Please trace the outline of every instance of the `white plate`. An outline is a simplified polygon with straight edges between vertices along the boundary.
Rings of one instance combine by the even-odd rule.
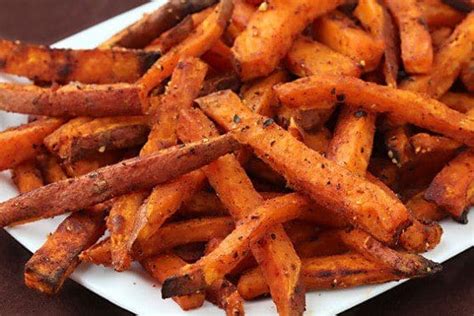
[[[162,300],[160,290],[156,283],[136,266],[132,271],[117,273],[110,269],[91,265],[82,265],[70,276],[73,280],[115,304],[134,313],[142,315],[201,315],[205,316],[222,315],[222,311],[207,302],[202,308],[185,313],[171,300]],[[352,289],[328,291],[312,292],[307,294],[307,310],[306,315],[333,315],[350,308],[379,294],[399,284],[395,281],[384,285],[366,286]],[[164,3],[164,0],[160,0],[146,4],[79,33],[57,43],[55,47],[84,48],[93,48],[122,28],[140,18],[143,13],[152,11]],[[434,250],[426,254],[428,258],[440,262],[444,261],[474,245],[474,212],[470,212],[468,225],[461,225],[448,220],[442,223],[444,234],[441,244]],[[48,234],[54,230],[64,217],[62,216],[13,228],[6,229],[15,239],[32,252],[38,249],[44,242]],[[276,315],[276,310],[270,299],[246,303],[246,311],[248,315]],[[0,173],[0,181],[1,187],[0,198],[1,202],[18,194],[11,182],[9,172]],[[5,113],[1,112],[0,117],[0,130],[25,122],[25,116]],[[11,76],[0,76],[0,80],[13,81],[18,82],[18,78]]]

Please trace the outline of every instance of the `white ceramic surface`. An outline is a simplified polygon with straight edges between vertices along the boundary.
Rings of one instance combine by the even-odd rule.
[[[85,287],[117,305],[134,313],[142,315],[178,315],[201,316],[223,315],[222,311],[208,303],[198,310],[188,312],[184,312],[171,300],[162,300],[160,290],[156,283],[136,266],[131,271],[120,273],[101,267],[82,264],[73,274],[71,278]],[[342,290],[312,292],[307,294],[307,310],[306,315],[334,315],[371,298],[395,286],[400,283],[394,282],[386,284]],[[55,44],[56,47],[80,48],[93,48],[122,28],[140,18],[142,14],[154,10],[166,1],[160,0],[149,3],[99,24]],[[461,225],[448,220],[442,223],[444,234],[441,244],[434,250],[426,254],[428,258],[440,262],[444,261],[474,245],[474,212],[470,212],[468,225]],[[31,251],[38,249],[44,242],[48,234],[54,230],[65,216],[61,216],[53,219],[41,221],[13,228],[6,229],[15,239]],[[246,311],[248,315],[276,315],[276,309],[269,299],[246,303]],[[10,180],[10,173],[0,173],[0,202],[12,197],[18,193]],[[0,130],[25,122],[25,116],[0,112]],[[24,82],[24,80],[12,76],[0,75],[0,81]]]

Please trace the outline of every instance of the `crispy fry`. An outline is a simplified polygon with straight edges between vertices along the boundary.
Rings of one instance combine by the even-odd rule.
[[[219,39],[207,52],[202,55],[203,61],[210,65],[213,69],[221,73],[228,73],[233,72],[232,55],[231,49],[224,43]]]
[[[231,36],[234,40],[242,31],[244,31],[250,20],[252,16],[256,11],[256,7],[250,4],[245,0],[234,0],[234,10],[227,31]]]
[[[233,5],[232,0],[222,0],[214,11],[199,25],[191,35],[178,45],[174,47],[166,54],[161,57],[147,72],[138,82],[142,90],[142,96],[145,97],[157,86],[164,80],[171,75],[179,60],[185,57],[198,57],[211,48],[216,41],[220,38],[229,19],[232,13]]]
[[[248,214],[239,221],[235,230],[221,242],[219,246],[209,254],[201,259],[193,265],[189,265],[180,271],[178,275],[168,279],[164,282],[162,292],[163,297],[166,298],[171,296],[192,293],[212,284],[216,280],[222,278],[226,273],[230,272],[245,255],[248,251],[250,246],[259,242],[265,233],[276,224],[296,218],[301,212],[307,202],[306,198],[293,193],[270,200],[266,201],[252,213]]]
[[[384,51],[383,72],[385,77],[385,81],[388,86],[397,87],[397,78],[399,66],[398,56],[399,56],[398,40],[396,37],[396,32],[393,20],[386,8],[376,0],[360,0],[353,14],[359,19],[366,30],[370,32],[374,38],[378,39],[384,43]]]
[[[338,11],[334,11],[316,21],[313,28],[317,40],[338,52],[352,58],[356,62],[357,62],[364,71],[372,71],[377,67],[384,52],[384,44],[382,40],[373,37],[358,27],[349,17]]]
[[[350,253],[325,257],[319,257],[303,259],[303,265],[302,274],[304,285],[307,290],[321,290],[339,288],[345,288],[369,284],[383,283],[388,281],[399,280],[404,278],[388,268],[379,267],[380,265],[366,259],[361,254]],[[242,297],[247,300],[251,300],[268,293],[268,287],[259,269],[258,268],[249,271],[242,275],[238,284],[238,290]]]
[[[91,85],[71,84],[54,89],[52,88],[42,88],[32,85],[20,85],[0,83],[0,109],[5,111],[29,114],[43,115],[56,117],[67,116],[87,116],[96,117],[130,115],[142,115],[142,100],[140,100],[140,90],[137,86],[123,83],[103,85]]]
[[[439,221],[443,219],[447,216],[447,213],[443,211],[440,207],[438,207],[435,203],[427,201],[424,197],[425,192],[423,191],[414,196],[409,200],[407,201],[406,206],[410,210],[414,217],[423,222],[430,222]]]
[[[79,209],[105,201],[113,197],[126,193],[131,190],[141,190],[146,189],[204,165],[224,154],[236,149],[237,143],[228,135],[204,142],[194,143],[182,148],[172,148],[141,158],[129,159],[117,164],[103,168],[83,176],[54,183],[0,204],[0,223],[2,227],[33,217],[52,216]],[[149,172],[156,169],[162,172]],[[123,181],[124,176],[128,181]]]
[[[361,73],[361,69],[358,63],[352,59],[331,49],[324,45],[310,39],[304,36],[300,36],[293,44],[285,59],[286,65],[291,72],[301,77],[309,76],[320,73],[338,74],[359,77]]]
[[[299,256],[302,258],[306,258],[319,257],[330,256],[342,254],[348,252],[349,248],[343,243],[339,234],[337,230],[326,230],[319,233],[317,237],[313,240],[302,243],[296,247]]]
[[[190,216],[194,215],[209,216],[219,216],[228,214],[228,212],[222,204],[219,199],[215,194],[202,191],[195,194],[185,202],[183,204],[179,212],[180,215]]]
[[[0,133],[0,146],[2,149],[0,153],[0,170],[3,170],[11,168],[21,163],[34,158],[45,137],[53,132],[64,122],[59,119],[45,119],[22,125],[18,127],[8,129]]]
[[[27,161],[15,167],[12,171],[12,179],[17,188],[20,193],[26,193],[41,187],[43,186],[43,179],[40,172],[36,166],[35,161]]]
[[[173,0],[168,2],[150,14],[146,15],[138,21],[122,30],[113,36],[99,47],[102,48],[110,48],[116,46],[131,48],[143,48],[159,35],[165,31],[171,28],[182,20],[186,15],[194,13],[214,4],[217,0],[205,0],[201,1],[183,0]]]
[[[379,239],[387,243],[394,243],[403,228],[409,224],[408,213],[402,204],[377,186],[356,176],[317,153],[309,149],[275,124],[272,120],[252,113],[242,104],[237,96],[227,91],[196,100],[203,110],[225,128],[232,130],[232,135],[241,142],[252,146],[256,154],[276,170],[286,177],[292,186],[308,194],[325,208],[336,210],[348,220],[371,233]],[[237,115],[239,120],[232,119]],[[291,155],[285,154],[291,151]]]
[[[426,259],[419,255],[406,253],[398,252],[387,247],[366,233],[360,230],[354,229],[339,232],[342,240],[347,246],[358,252],[370,260],[385,265],[394,271],[405,277],[418,277],[434,273],[441,270],[441,265],[438,264]]]
[[[318,152],[326,154],[329,147],[330,139],[331,141],[332,135],[331,133],[327,128],[323,127],[321,129],[315,132],[306,132],[306,130],[303,134],[303,143],[310,148]]]
[[[298,219],[285,223],[284,226],[285,231],[290,239],[291,239],[292,243],[296,245],[309,240],[315,238],[317,234],[317,228],[314,224],[303,221]],[[267,193],[260,193],[266,198]],[[276,195],[272,197],[282,196],[280,194]]]
[[[433,51],[431,38],[426,25],[426,21],[420,9],[415,0],[386,0],[387,5],[398,25],[400,31],[401,51],[401,58],[403,62],[405,70],[409,73],[418,74],[422,74],[429,73],[432,67],[433,61]]]
[[[399,125],[397,126],[391,126],[384,134],[385,140],[385,144],[387,148],[387,156],[397,167],[401,167],[405,165],[410,162],[413,158],[414,154],[414,150],[409,138],[409,127],[406,125]]]
[[[241,78],[245,81],[255,78],[269,75],[277,66],[280,61],[287,53],[290,49],[293,41],[298,34],[305,28],[307,24],[317,17],[333,9],[344,1],[334,0],[327,0],[316,2],[309,0],[275,0],[270,3],[267,10],[258,10],[252,16],[245,30],[236,38],[232,50],[235,57],[235,67]]]
[[[181,268],[186,265],[186,262],[181,259],[176,255],[171,253],[167,253],[152,258],[146,259],[141,261],[141,264],[150,275],[160,283],[162,283],[166,278],[171,276],[175,274]],[[205,299],[205,295],[201,293],[192,294],[183,296],[178,296],[172,298],[184,311],[195,309],[201,307],[203,304]]]
[[[259,113],[266,116],[272,116],[273,112],[273,108],[278,102],[276,99],[275,94],[273,90],[273,86],[279,83],[286,82],[289,76],[283,71],[278,70],[265,78],[263,78],[251,83],[248,83],[242,87],[241,92],[244,104],[251,108],[254,112]]]
[[[272,296],[279,312],[285,315],[293,313],[298,314],[302,313],[305,305],[304,298],[304,292],[301,287],[299,277],[301,263],[291,243],[282,226],[277,226],[267,231],[262,241],[251,246],[251,251],[262,269],[270,285]],[[259,221],[261,215],[251,215],[254,209],[260,210],[259,206],[263,204],[263,198],[257,193],[237,160],[232,155],[227,155],[216,161],[204,169],[209,181],[218,194],[221,200],[236,221],[254,216],[254,220]],[[253,232],[251,220],[247,227],[243,224],[234,232],[233,238],[226,239],[215,252],[203,258],[205,274],[217,268],[217,275],[211,276],[214,280],[208,281],[208,285],[221,277],[232,270],[247,253],[249,244],[244,242],[245,249],[240,249],[245,231],[249,233],[257,233],[266,220],[262,218],[261,224],[257,224]],[[180,138],[186,141],[191,141],[196,139],[210,137],[218,133],[212,123],[200,110],[182,112],[180,116]],[[283,214],[286,206],[290,214],[293,206],[300,204],[302,200],[308,200],[304,197],[295,197],[294,201],[290,200],[288,204],[279,206],[279,210]],[[217,267],[212,267],[215,257],[226,259],[215,263]],[[226,253],[232,246],[237,246],[236,250],[232,253]],[[301,212],[306,209],[306,205],[294,211]],[[274,279],[273,275],[280,275],[279,280]],[[206,261],[209,262],[210,267],[206,269]],[[274,211],[270,205],[268,213]],[[239,187],[235,187],[234,183],[240,183]],[[234,238],[238,239],[237,243],[233,244]],[[273,221],[279,216],[274,215]],[[261,209],[266,209],[264,204]]]
[[[439,100],[453,109],[462,113],[466,113],[472,110],[474,110],[474,97],[468,94],[460,93],[449,92],[445,94]]]
[[[39,166],[45,181],[45,184],[49,184],[67,179],[67,176],[56,158],[52,155],[48,153],[43,153],[37,156],[37,162]]]
[[[74,81],[85,83],[105,84],[121,82],[131,83],[139,79],[154,62],[158,59],[159,55],[153,52],[136,51],[123,49],[103,50],[96,49],[86,50],[57,49],[36,45],[4,40],[0,40],[0,71],[26,77],[32,80],[47,82],[67,83]]]
[[[444,4],[442,0],[417,0],[417,3],[421,12],[424,17],[427,24],[430,28],[444,26],[453,27],[457,25],[464,17],[462,13]]]
[[[103,233],[105,228],[104,221],[104,212],[95,212],[81,211],[71,215],[62,222],[54,233],[48,237],[46,242],[32,257],[26,264],[24,276],[26,285],[31,288],[47,294],[55,294],[59,290],[63,283],[67,278],[75,269],[80,262],[78,257],[80,253],[94,243]]]
[[[320,101],[345,102],[350,105],[360,106],[370,111],[388,113],[393,117],[445,135],[468,145],[474,145],[474,119],[453,110],[433,99],[408,91],[403,91],[366,82],[352,77],[340,76],[319,75],[300,79],[293,82],[277,86],[276,91],[281,102],[287,106],[304,108],[313,107]],[[408,108],[406,104],[412,104]]]
[[[352,108],[347,106],[342,109],[334,134],[333,138],[329,146],[327,157],[332,160],[351,171],[364,177],[366,172],[372,151],[373,140],[375,132],[375,125],[376,115],[359,108]]]
[[[439,49],[434,58],[432,70],[429,74],[421,76],[413,76],[407,79],[399,85],[403,89],[424,93],[434,98],[438,98],[447,92],[458,76],[463,66],[469,59],[472,53],[472,47],[474,40],[474,13],[471,13],[457,26],[447,41]]]
[[[429,201],[434,202],[448,212],[457,220],[461,222],[465,222],[467,213],[470,205],[474,204],[474,151],[470,149],[458,155],[455,159],[448,163],[446,167],[436,176],[425,193],[425,198]]]
[[[102,118],[94,119],[78,126],[76,124],[76,120],[72,120],[64,125],[61,128],[45,138],[44,143],[46,147],[60,158],[64,160],[76,161],[82,159],[92,153],[97,152],[103,152],[107,150],[112,150],[136,147],[145,143],[149,131],[147,118],[143,116],[118,116],[120,117]],[[67,128],[68,124],[76,125],[71,129]]]
[[[201,90],[199,96],[207,95],[217,91],[229,89],[233,91],[237,91],[240,89],[241,85],[240,79],[238,77],[235,73],[224,73],[226,74],[217,75],[213,76],[205,81]]]

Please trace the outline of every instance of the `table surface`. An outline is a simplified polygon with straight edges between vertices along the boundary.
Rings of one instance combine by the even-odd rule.
[[[409,281],[381,295],[351,309],[341,315],[347,316],[366,315],[443,315],[474,316],[474,247],[445,263],[443,272],[428,278]],[[146,2],[145,0],[83,0],[79,1],[67,0],[0,0],[0,38],[12,39],[44,44],[50,44],[86,28]],[[66,282],[60,294],[54,297],[43,296],[25,287],[23,283],[23,267],[31,254],[4,231],[0,229],[0,298],[0,315],[130,315],[130,313],[119,308],[70,280]],[[161,296],[157,292],[157,299]]]

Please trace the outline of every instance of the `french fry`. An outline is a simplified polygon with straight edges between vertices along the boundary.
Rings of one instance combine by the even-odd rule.
[[[244,31],[250,20],[252,16],[256,11],[257,8],[253,5],[249,4],[246,0],[234,0],[234,10],[227,31],[231,36],[234,40],[242,31]]]
[[[453,27],[457,25],[465,16],[460,12],[443,3],[443,0],[418,0],[417,3],[421,12],[427,23],[430,28],[445,26],[449,27]]]
[[[302,277],[304,285],[307,290],[323,290],[339,288],[347,288],[361,285],[382,283],[401,279],[404,277],[389,269],[382,267],[378,264],[368,260],[359,254],[352,253],[338,255],[303,259]],[[259,269],[257,268],[244,273],[239,280],[238,285],[238,289],[241,296],[247,300],[251,300],[268,293],[268,287]]]
[[[36,155],[42,143],[44,138],[56,130],[63,122],[61,119],[47,119],[45,120],[40,120],[17,127],[8,129],[0,133],[0,145],[2,149],[0,153],[0,170],[8,169],[28,160],[33,159]]]
[[[154,62],[158,59],[159,55],[153,52],[136,51],[123,49],[103,50],[98,49],[86,50],[57,49],[44,46],[23,43],[15,41],[0,40],[0,71],[7,73],[26,77],[32,80],[47,82],[67,83],[74,81],[90,84],[105,84],[123,82],[132,83],[140,78]]]
[[[255,78],[269,75],[277,66],[280,61],[287,53],[290,49],[294,39],[313,19],[324,14],[333,9],[343,2],[338,0],[326,0],[315,3],[309,0],[276,0],[271,2],[266,10],[258,10],[252,16],[246,28],[236,39],[232,48],[233,53],[235,57],[235,67],[241,78],[245,81]]]
[[[84,159],[75,162],[65,161],[62,164],[62,165],[67,176],[72,177],[76,177],[84,175],[103,167],[118,163],[122,158],[121,152],[112,151],[108,151],[103,153],[98,152]]]
[[[179,60],[186,57],[198,57],[211,48],[216,41],[220,38],[232,13],[233,5],[232,0],[222,0],[214,11],[199,25],[192,34],[178,45],[174,47],[166,54],[161,57],[145,74],[137,83],[142,88],[142,97],[146,98],[150,92],[164,80],[171,75]]]
[[[291,239],[292,243],[296,245],[307,241],[315,238],[317,234],[317,227],[313,224],[297,219],[286,223],[285,222],[284,227],[285,231],[290,239]],[[261,195],[265,196],[262,192]]]
[[[20,85],[0,83],[0,109],[5,111],[29,114],[43,115],[55,117],[86,116],[96,117],[130,115],[142,115],[142,101],[139,94],[140,90],[138,86],[130,84],[123,83],[103,85],[85,85],[72,83],[68,85],[57,88],[42,88],[32,85]]]
[[[474,150],[467,150],[460,154],[453,160],[446,165],[443,169],[434,179],[428,188],[425,193],[425,197],[428,201],[432,201],[445,210],[455,219],[461,222],[466,222],[466,217],[469,207],[474,201],[474,192],[473,188],[474,182]]]
[[[372,151],[373,140],[375,132],[375,125],[376,115],[363,109],[349,107],[345,106],[341,111],[337,125],[334,134],[333,138],[330,143],[327,155],[328,159],[335,161],[340,165],[357,174],[365,176],[366,171]]]
[[[293,82],[276,86],[276,92],[281,102],[290,107],[299,107],[303,108],[314,107],[320,101],[343,102],[350,105],[360,106],[369,111],[388,113],[393,117],[445,135],[468,145],[474,145],[474,120],[454,110],[435,100],[422,95],[408,91],[404,91],[378,85],[360,80],[352,77],[340,76],[319,75],[300,79]],[[412,104],[408,109],[405,104]]]
[[[279,312],[285,315],[293,313],[299,314],[303,312],[305,304],[304,299],[304,292],[301,287],[299,278],[300,262],[292,245],[282,226],[278,226],[260,232],[266,232],[262,241],[254,245],[250,244],[252,253],[261,267],[270,285],[272,296]],[[263,199],[255,190],[252,184],[237,160],[232,155],[227,155],[209,165],[204,171],[221,200],[235,220],[239,222],[249,218],[259,221],[261,215],[251,215],[255,209],[260,210],[260,205],[264,209]],[[202,259],[204,273],[217,271],[217,275],[211,276],[212,280],[199,286],[210,285],[217,279],[224,277],[225,273],[230,272],[248,252],[249,242],[243,244],[244,249],[240,249],[246,231],[251,234],[257,233],[266,220],[262,218],[260,224],[256,223],[255,231],[250,227],[254,224],[250,221],[247,226],[242,223],[233,233],[233,237],[226,238],[220,245],[218,249]],[[201,111],[182,111],[180,115],[180,127],[178,131],[182,140],[191,141],[196,139],[210,137],[218,133],[212,123]],[[282,196],[282,205],[278,207],[283,216],[286,207],[289,213],[293,210],[300,214],[307,206],[293,209],[293,207],[299,205],[306,197],[297,196],[286,205]],[[215,257],[225,259],[216,263],[214,268],[213,261]],[[278,280],[272,279],[275,274],[283,276]],[[237,246],[236,251],[227,252],[232,246]],[[200,273],[199,263],[196,263],[197,273]],[[240,183],[239,188],[234,187],[234,183]],[[273,211],[270,204],[268,214]],[[275,214],[273,220],[278,218]],[[238,241],[234,244],[235,237]]]
[[[372,174],[385,184],[387,186],[397,193],[399,185],[399,168],[389,160],[384,158],[376,157],[377,158],[372,158],[369,164],[368,170]]]
[[[57,182],[33,191],[0,204],[0,225],[4,227],[16,222],[45,216],[49,217],[90,206],[107,200],[115,196],[121,195],[133,190],[144,190],[158,184],[202,166],[222,155],[236,149],[237,145],[230,135],[226,135],[204,142],[194,143],[182,148],[175,147],[145,157],[126,160],[114,165],[106,167],[80,177]],[[160,172],[151,172],[151,170],[163,170]],[[122,181],[125,176],[128,181]]]
[[[321,129],[315,132],[303,132],[303,143],[307,146],[313,150],[317,151],[317,152],[326,154],[329,147],[330,140],[331,140],[332,136],[331,132],[327,128],[323,127]]]
[[[388,248],[368,234],[360,230],[353,229],[341,231],[339,233],[343,242],[353,250],[361,254],[370,260],[385,265],[394,271],[405,277],[418,277],[434,273],[441,270],[442,266],[419,255],[399,252]]]
[[[26,264],[24,274],[26,286],[47,294],[56,294],[64,282],[75,269],[80,262],[78,257],[80,253],[94,243],[103,233],[105,228],[104,221],[104,212],[95,212],[81,211],[73,214],[68,217],[62,222],[54,233],[50,235],[44,245],[38,250],[34,254]]]
[[[423,222],[430,222],[439,221],[447,217],[447,213],[442,210],[435,203],[427,201],[424,197],[425,192],[423,191],[414,196],[409,200],[407,201],[406,206],[410,210],[414,217]]]
[[[228,214],[228,212],[222,204],[217,196],[214,194],[202,191],[195,194],[190,198],[184,202],[182,206],[178,212],[178,214],[186,216],[200,215],[205,216],[219,216]]]
[[[248,252],[250,245],[258,243],[266,232],[275,225],[298,217],[305,205],[307,201],[305,197],[294,194],[287,195],[266,201],[252,213],[248,214],[239,221],[235,230],[224,239],[215,250],[192,265],[189,265],[182,269],[179,274],[166,280],[163,285],[162,292],[162,296],[166,298],[177,295],[192,293],[212,284],[215,281],[223,277],[226,273],[230,272],[245,255]]]
[[[211,66],[215,70],[221,73],[228,73],[233,72],[232,55],[231,49],[221,40],[218,40],[207,52],[202,55],[202,60]]]
[[[435,50],[436,51],[445,43],[451,34],[452,33],[452,29],[448,27],[441,27],[432,31],[431,34],[433,46]]]
[[[152,257],[177,246],[198,242],[206,242],[214,238],[225,238],[234,228],[234,221],[229,217],[216,217],[212,218],[200,218],[184,221],[171,223],[163,226],[140,248],[136,247],[133,253],[133,258],[140,260],[147,258]],[[107,266],[112,265],[111,248],[111,243],[110,238],[108,238],[88,249],[81,254],[81,260]]]
[[[20,193],[26,193],[41,187],[43,186],[43,179],[39,170],[38,170],[34,161],[27,161],[15,167],[12,171],[12,179],[15,185]]]
[[[296,249],[298,254],[301,258],[305,258],[320,257],[337,255],[347,253],[349,249],[342,241],[340,235],[338,234],[338,230],[331,230],[325,230],[320,232],[314,240],[308,241],[297,245]]]
[[[457,26],[449,38],[439,49],[434,58],[432,70],[429,74],[421,76],[412,76],[401,83],[400,86],[402,89],[424,93],[434,98],[438,98],[445,94],[449,89],[458,76],[463,66],[469,59],[471,55],[474,38],[474,13],[471,13]]]
[[[390,244],[396,241],[402,229],[409,225],[408,212],[402,204],[377,186],[354,175],[344,168],[325,158],[316,152],[309,149],[275,124],[273,120],[254,114],[242,104],[239,98],[233,93],[226,91],[198,99],[197,102],[204,111],[221,125],[230,130],[233,136],[243,143],[252,146],[256,154],[274,169],[283,175],[293,187],[307,194],[327,209],[334,209],[358,227],[365,229],[382,241]],[[291,151],[291,155],[285,154]]]
[[[216,0],[193,1],[187,0],[183,1],[179,0],[173,0],[168,2],[150,14],[146,15],[141,19],[117,33],[100,46],[101,49],[117,46],[129,48],[143,48],[159,35],[171,28],[181,21],[186,15],[194,13],[214,4]]]
[[[409,73],[418,74],[422,74],[429,73],[432,67],[433,61],[433,50],[431,38],[426,25],[426,21],[416,1],[417,0],[387,0],[386,3],[394,18],[398,25],[400,31],[401,51],[401,58],[403,62],[405,70]]]
[[[237,91],[240,89],[241,85],[240,79],[238,77],[235,73],[227,73],[219,75],[214,76],[204,81],[203,86],[200,92],[199,96],[207,95],[217,91],[229,89],[233,91]]]
[[[319,19],[315,23],[313,29],[315,35],[315,39],[336,51],[349,57],[359,64],[364,71],[372,71],[377,67],[384,52],[384,45],[383,41],[373,37],[358,27],[349,17],[338,11],[334,11]]]
[[[107,150],[113,150],[136,147],[145,143],[149,132],[148,119],[143,116],[117,116],[119,117],[101,118],[94,119],[72,129],[65,127],[69,124],[76,124],[75,120],[70,121],[61,128],[45,138],[44,143],[46,147],[60,158],[64,160],[76,161],[82,159],[92,153],[97,152],[104,152]]]
[[[366,30],[368,30],[373,37],[383,42],[384,44],[384,52],[383,71],[386,84],[392,87],[397,87],[397,78],[399,66],[399,55],[398,40],[396,37],[396,32],[393,20],[386,8],[376,0],[360,0],[353,14],[358,18]]]
[[[474,97],[468,94],[463,93],[459,93],[449,92],[445,94],[439,100],[453,109],[462,113],[466,113],[474,109]]]
[[[304,36],[300,36],[296,40],[285,58],[285,63],[290,71],[300,77],[310,76],[319,73],[323,73],[338,74],[359,77],[361,73],[361,67],[357,62],[350,58],[333,50],[328,47],[309,38]]]
[[[385,143],[387,150],[387,156],[396,166],[400,168],[408,163],[412,160],[415,153],[409,138],[409,127],[406,125],[396,125],[391,127],[384,133]]]
[[[276,105],[278,101],[277,101],[273,90],[273,86],[279,83],[286,82],[289,76],[283,71],[278,70],[265,78],[263,78],[251,83],[247,83],[242,87],[241,92],[244,103],[255,112],[266,116],[270,116],[274,113],[273,109]]]
[[[460,77],[464,85],[470,92],[474,92],[474,58],[472,55],[470,59],[465,65],[464,65],[461,71]]]
[[[167,253],[151,258],[142,260],[141,264],[148,273],[156,280],[161,283],[168,277],[173,275],[182,267],[186,265],[186,262],[181,259],[176,255],[171,253]],[[173,299],[184,311],[195,309],[201,307],[203,304],[205,299],[205,295],[201,293],[196,293],[191,295],[179,296],[173,297]]]
[[[57,159],[52,154],[44,153],[37,156],[37,162],[39,166],[45,181],[45,184],[49,184],[67,179],[67,176],[61,166]]]

